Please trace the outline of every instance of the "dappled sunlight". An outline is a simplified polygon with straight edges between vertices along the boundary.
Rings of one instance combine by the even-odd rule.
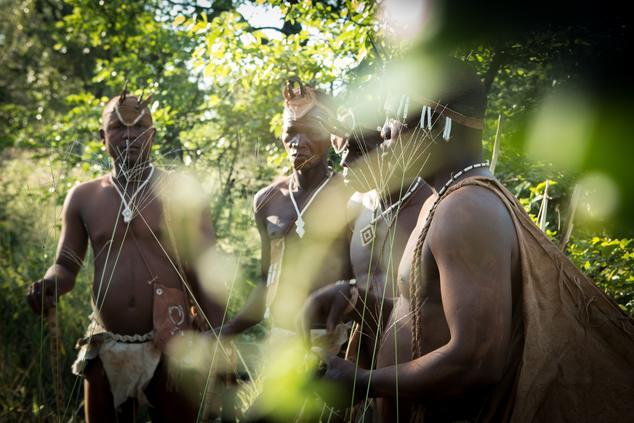
[[[202,231],[204,225],[209,225],[206,221],[209,213],[205,214],[207,203],[207,195],[203,190],[200,184],[193,174],[179,170],[167,174],[160,183],[159,190],[161,200],[164,206],[163,210],[166,227],[167,237],[172,243],[167,247],[175,248],[183,260],[190,262],[195,261],[205,243],[205,239]]]
[[[533,160],[541,162],[549,162],[567,171],[574,172],[581,169],[587,157],[589,143],[593,134],[595,119],[594,111],[588,98],[579,92],[568,92],[564,91],[551,95],[544,100],[535,114],[528,137],[526,150],[527,156]]]
[[[261,395],[255,403],[254,414],[263,416],[267,415],[283,421],[297,418],[300,412],[303,420],[320,415],[323,411],[323,404],[319,403],[315,394],[313,384],[318,383],[317,374],[318,360],[317,356],[310,352],[296,335],[274,330],[263,354],[262,360],[266,365],[263,370]]]
[[[402,42],[410,42],[417,41],[422,38],[429,38],[433,35],[439,24],[437,19],[432,19],[437,11],[437,2],[429,0],[386,0],[380,3],[377,14],[377,19],[384,25],[387,38],[397,45]]]
[[[607,175],[599,172],[595,172],[584,176],[578,182],[582,195],[578,208],[580,219],[591,222],[598,221],[604,221],[610,218],[616,210],[619,204],[620,196],[618,185]]]
[[[195,267],[197,275],[205,292],[221,304],[226,304],[231,291],[230,288],[243,278],[238,260],[232,255],[223,251],[216,247],[209,247],[200,254],[195,260]]]

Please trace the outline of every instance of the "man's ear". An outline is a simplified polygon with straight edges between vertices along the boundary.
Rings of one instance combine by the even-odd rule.
[[[99,132],[100,138],[103,144],[105,145],[105,131],[102,129],[100,129]]]

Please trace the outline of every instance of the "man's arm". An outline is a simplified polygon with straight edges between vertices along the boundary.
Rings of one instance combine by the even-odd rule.
[[[459,190],[440,204],[429,235],[429,244],[439,272],[443,309],[450,333],[450,341],[445,345],[410,362],[373,371],[371,377],[370,396],[389,397],[398,394],[409,399],[424,400],[458,394],[477,386],[494,383],[500,378],[504,368],[511,330],[512,252],[517,241],[512,222],[508,213],[493,194],[480,188]],[[359,382],[367,386],[370,372],[364,371]]]
[[[261,242],[260,279],[252,290],[243,307],[233,319],[222,326],[221,333],[224,335],[232,335],[240,333],[248,329],[261,321],[264,317],[266,302],[267,288],[266,284],[270,262],[270,240],[266,226],[266,222],[262,210],[262,198],[266,195],[259,193],[255,196],[254,203],[254,210],[255,220]]]
[[[299,329],[308,341],[310,337],[310,330],[325,327],[328,333],[333,333],[338,323],[353,321],[363,326],[365,332],[371,336],[377,332],[377,324],[380,315],[384,318],[390,315],[393,305],[392,299],[379,297],[373,291],[345,283],[328,285],[316,291],[309,296],[304,305],[299,324]]]
[[[32,284],[27,293],[27,301],[35,313],[40,313],[55,305],[58,297],[73,289],[76,277],[82,265],[86,251],[88,237],[86,229],[82,221],[80,212],[81,204],[81,193],[78,192],[81,187],[74,187],[68,194],[65,200],[62,211],[62,227],[54,264],[49,268],[42,279]]]

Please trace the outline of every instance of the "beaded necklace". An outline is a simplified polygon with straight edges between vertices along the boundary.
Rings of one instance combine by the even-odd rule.
[[[129,201],[126,200],[125,195],[120,189],[117,183],[110,173],[110,180],[116,191],[119,195],[124,206],[124,210],[122,212],[123,219],[126,224],[130,222],[133,219],[134,215],[132,210],[133,202],[138,193],[148,184],[155,170],[154,166],[150,163],[150,172],[148,176],[139,186],[133,193],[130,197]]]

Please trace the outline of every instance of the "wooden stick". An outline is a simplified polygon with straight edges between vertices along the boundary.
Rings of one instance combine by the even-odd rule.
[[[574,219],[580,196],[581,192],[579,184],[575,185],[573,190],[569,207],[568,217],[564,227],[560,241],[559,247],[561,251],[565,251],[567,245],[570,240],[574,225]]]
[[[501,125],[502,115],[499,115],[498,117],[496,133],[494,144],[491,161],[490,166],[490,170],[492,174],[495,174],[495,171],[499,156],[500,143],[501,135]]]
[[[540,213],[538,217],[539,223],[539,227],[544,233],[546,229],[547,219],[548,195],[549,183],[549,179],[545,180],[545,185],[544,192],[542,202],[540,209]]]
[[[63,386],[61,377],[60,334],[57,318],[56,307],[50,307],[47,311],[46,315],[49,334],[50,357],[54,392],[58,419],[61,420],[64,412],[64,403]]]

